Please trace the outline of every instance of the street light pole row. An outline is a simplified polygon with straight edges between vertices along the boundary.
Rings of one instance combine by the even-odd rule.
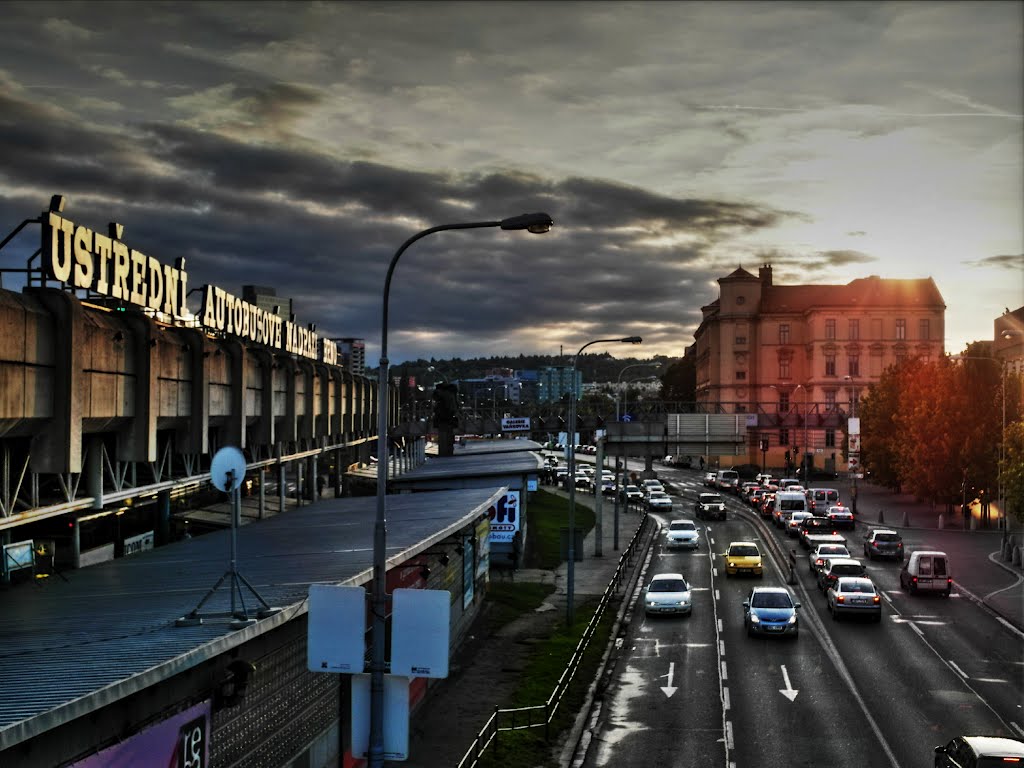
[[[571,391],[570,400],[568,450],[568,470],[567,475],[569,498],[567,568],[567,612],[566,616],[567,626],[571,626],[574,619],[574,579],[575,545],[574,517],[575,509],[575,449],[576,427],[576,404],[578,395],[576,382],[578,357],[589,346],[601,343],[625,343],[638,344],[642,343],[642,338],[638,336],[594,340],[583,345],[573,358],[570,381]]]

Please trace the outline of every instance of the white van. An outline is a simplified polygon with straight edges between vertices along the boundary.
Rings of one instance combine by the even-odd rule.
[[[787,527],[790,515],[795,512],[805,512],[809,511],[807,500],[802,492],[780,490],[775,496],[772,509],[772,518],[775,525],[783,529]]]
[[[718,471],[716,480],[717,486],[719,490],[727,491],[737,493],[739,486],[739,476],[737,471],[726,469]]]
[[[909,558],[900,571],[900,588],[913,594],[927,591],[940,593],[948,597],[951,592],[953,579],[949,560],[945,552],[937,551],[916,551],[911,553]]]

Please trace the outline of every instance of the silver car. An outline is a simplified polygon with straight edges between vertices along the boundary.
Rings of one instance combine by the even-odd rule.
[[[868,616],[875,622],[879,622],[881,618],[881,599],[873,583],[869,578],[863,577],[841,576],[827,589],[826,596],[829,611],[835,621],[842,616],[851,615],[861,615]]]
[[[687,548],[696,550],[699,545],[699,532],[694,522],[688,519],[671,520],[666,533],[666,547],[669,549],[677,549]]]
[[[646,590],[644,598],[644,609],[646,615],[659,614],[678,614],[689,615],[692,611],[692,600],[690,587],[681,573],[667,573],[654,575]]]

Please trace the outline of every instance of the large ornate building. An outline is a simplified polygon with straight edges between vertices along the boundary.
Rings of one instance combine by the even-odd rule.
[[[760,464],[766,458],[760,449],[767,438],[768,464],[782,465],[782,451],[806,454],[816,467],[840,469],[843,435],[858,392],[879,378],[885,368],[911,356],[934,360],[943,354],[945,303],[932,279],[884,279],[874,276],[854,280],[845,285],[774,285],[771,265],[762,265],[756,277],[742,268],[719,280],[720,298],[702,308],[703,319],[695,334],[697,383],[696,398],[709,411],[749,414],[747,457],[736,460]]]

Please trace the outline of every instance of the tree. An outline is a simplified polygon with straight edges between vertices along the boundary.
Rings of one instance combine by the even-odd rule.
[[[898,368],[891,367],[883,372],[878,382],[872,385],[862,398],[858,408],[858,414],[861,420],[862,444],[861,463],[873,482],[896,491],[900,491],[900,479],[897,460],[900,436],[894,419],[899,409],[899,398],[900,386]]]
[[[695,359],[692,355],[681,359],[670,365],[661,378],[662,382],[661,399],[667,402],[694,402],[696,398],[696,372]]]
[[[1012,516],[1020,522],[1024,522],[1024,421],[1017,421],[1006,426],[1006,446],[1005,455],[1000,467],[1002,482],[1002,490],[1006,505],[1006,509],[1004,513],[1008,518]]]

